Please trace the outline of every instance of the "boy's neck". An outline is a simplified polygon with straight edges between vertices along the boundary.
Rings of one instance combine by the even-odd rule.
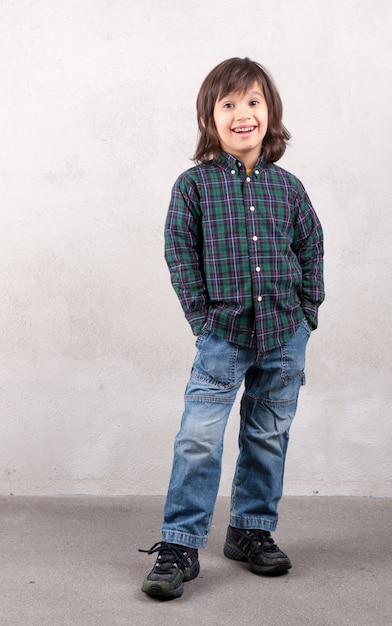
[[[244,161],[243,159],[244,166],[245,164],[246,171],[252,171],[256,165],[256,164],[258,161],[259,157],[255,160],[249,161],[245,159]]]

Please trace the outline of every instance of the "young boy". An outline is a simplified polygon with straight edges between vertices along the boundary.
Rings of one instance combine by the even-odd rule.
[[[183,594],[183,582],[195,578],[199,572],[198,549],[206,545],[219,486],[224,433],[230,411],[241,383],[246,382],[241,404],[238,460],[233,481],[230,517],[224,549],[225,557],[239,561],[247,561],[253,573],[270,575],[284,573],[292,566],[289,558],[275,543],[270,533],[276,529],[290,427],[295,414],[300,386],[304,384],[305,348],[312,329],[317,328],[317,311],[324,298],[322,266],[323,242],[321,225],[300,180],[274,164],[283,154],[290,135],[282,123],[282,102],[272,79],[262,66],[248,59],[232,58],[218,65],[205,79],[198,95],[197,107],[200,136],[195,156],[196,166],[182,174],[174,185],[165,227],[165,254],[174,287],[196,339],[197,352],[185,394],[185,408],[179,433],[176,437],[172,472],[161,527],[162,540],[146,552],[157,553],[156,563],[144,581],[142,590],[151,596],[174,598]]]

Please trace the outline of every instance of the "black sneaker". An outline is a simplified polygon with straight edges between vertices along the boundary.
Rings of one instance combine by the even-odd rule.
[[[152,554],[158,551],[158,556],[154,566],[143,582],[142,591],[151,596],[163,598],[173,598],[180,597],[183,593],[183,582],[189,581],[197,577],[200,570],[200,566],[198,558],[198,550],[183,546],[162,541],[155,544],[148,550],[138,550],[148,554]]]
[[[291,568],[291,562],[287,555],[278,548],[268,531],[262,530],[247,530],[236,528],[229,526],[227,532],[226,541],[224,547],[224,555],[228,558],[239,561],[249,561],[251,571],[257,574],[271,575],[275,575],[284,573]]]

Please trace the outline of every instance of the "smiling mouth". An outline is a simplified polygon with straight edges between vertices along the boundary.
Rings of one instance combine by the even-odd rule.
[[[253,131],[256,127],[254,126],[250,126],[248,127],[242,127],[234,128],[233,131],[234,132],[238,134],[244,133],[248,133]]]

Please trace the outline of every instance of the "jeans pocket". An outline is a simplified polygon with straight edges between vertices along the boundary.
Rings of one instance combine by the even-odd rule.
[[[204,332],[204,327],[196,343],[198,351],[192,367],[191,378],[199,380],[219,389],[227,389],[235,385],[236,379],[236,368],[238,353],[238,346],[230,343],[212,333],[208,328]]]
[[[308,331],[309,335],[310,336],[312,329],[307,318],[305,316],[301,321],[301,323],[300,324],[304,326]]]
[[[195,344],[196,348],[199,348],[203,341],[205,337],[209,334],[210,330],[209,329],[208,322],[206,322],[203,326],[199,334],[196,339]]]
[[[301,322],[297,330],[288,342],[281,348],[282,356],[282,379],[284,384],[287,385],[292,381],[299,378],[301,379],[301,384],[305,385],[305,369],[306,347],[311,333],[311,329],[305,317]]]

